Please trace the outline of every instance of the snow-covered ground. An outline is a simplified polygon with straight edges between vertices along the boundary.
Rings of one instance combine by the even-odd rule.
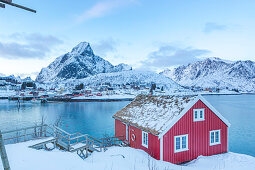
[[[96,95],[85,97],[87,96],[82,96],[71,98],[74,99],[98,99],[103,100],[118,99],[133,99],[137,96],[133,95],[124,94],[120,95],[114,94],[113,95],[109,95],[97,96]]]
[[[89,170],[161,170],[255,170],[255,158],[247,155],[233,153],[229,153],[211,156],[207,157],[201,156],[195,160],[187,164],[182,166],[156,160],[148,156],[148,154],[143,151],[127,147],[113,147],[109,148],[106,152],[96,152],[89,156],[87,159],[83,160],[75,153],[71,153],[62,151],[56,149],[52,151],[36,150],[27,147],[40,142],[40,140],[35,141],[30,141],[22,143],[6,145],[6,148],[10,164],[12,170],[82,170],[80,169]],[[2,167],[2,163],[0,163],[0,170]]]
[[[12,90],[8,91],[4,90],[0,90],[0,97],[7,97],[11,96],[16,95],[16,92]]]

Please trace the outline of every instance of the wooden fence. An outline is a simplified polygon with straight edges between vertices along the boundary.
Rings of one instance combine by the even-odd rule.
[[[52,136],[54,135],[54,132],[52,128],[51,128],[47,125],[37,125],[35,126],[34,126],[18,129],[7,131],[3,131],[2,134],[4,142],[4,144],[10,144],[22,142],[35,139]]]

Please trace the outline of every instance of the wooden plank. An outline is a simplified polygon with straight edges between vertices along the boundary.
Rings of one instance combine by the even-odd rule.
[[[57,140],[55,139],[54,139],[50,138],[52,139],[47,139],[47,140],[33,145],[29,146],[31,148],[37,147],[45,144],[54,142]]]
[[[66,134],[70,136],[71,136],[71,134],[56,126],[54,126],[54,128],[61,132]]]
[[[10,170],[10,167],[7,155],[4,144],[1,131],[0,132],[0,150],[2,162],[4,169],[5,170]]]
[[[24,6],[13,3],[8,0],[0,0],[0,2],[2,2],[9,5],[19,8],[32,12],[36,13],[36,10],[31,9]]]

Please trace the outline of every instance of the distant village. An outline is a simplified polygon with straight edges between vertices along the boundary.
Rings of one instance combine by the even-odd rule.
[[[111,84],[110,82],[93,85],[85,85],[82,83],[78,83],[80,84],[69,82],[56,85],[40,84],[34,81],[29,77],[23,79],[17,78],[14,76],[9,76],[7,77],[0,77],[0,98],[18,99],[19,97],[24,98],[28,100],[35,98],[64,98],[87,99],[96,99],[109,98],[113,97],[115,99],[132,99],[136,96],[140,94],[153,95],[162,95],[166,94],[164,87],[152,82],[150,83],[139,82],[135,82],[123,84]],[[205,88],[205,89],[194,87],[190,87],[190,91],[194,92],[213,93],[219,93],[221,89],[215,88]],[[238,90],[232,89],[231,91],[238,93]],[[181,92],[177,90],[176,93]],[[185,88],[188,89],[188,87]]]
[[[8,77],[0,77],[0,97],[5,98],[16,97],[26,97],[31,100],[33,97],[46,98],[54,97],[63,98],[69,98],[80,97],[76,99],[99,97],[118,95],[131,97],[132,99],[136,96],[140,94],[164,94],[165,92],[163,86],[157,87],[155,83],[148,84],[144,83],[134,83],[118,84],[104,83],[92,86],[86,86],[82,83],[79,84],[69,83],[62,84],[57,87],[37,83],[30,78],[29,77],[25,79],[21,80],[22,79],[16,79],[13,75]]]

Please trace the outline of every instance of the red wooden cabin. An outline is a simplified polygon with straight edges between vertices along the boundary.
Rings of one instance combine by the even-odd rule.
[[[213,106],[200,95],[198,96],[150,96],[140,95],[128,105],[113,116],[115,120],[115,136],[125,136],[131,147],[144,150],[156,159],[178,164],[196,159],[200,155],[208,156],[228,152],[228,128],[230,124]]]

